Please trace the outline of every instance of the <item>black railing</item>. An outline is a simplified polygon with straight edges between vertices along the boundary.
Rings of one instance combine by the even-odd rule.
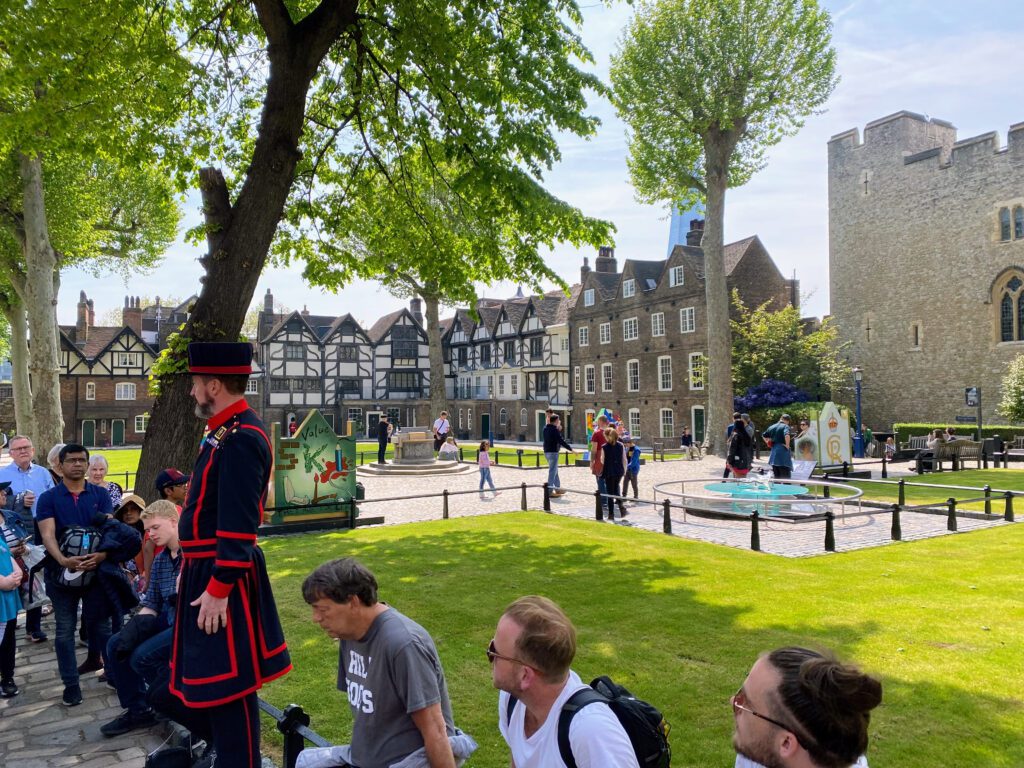
[[[290,704],[282,711],[262,699],[258,699],[259,709],[273,719],[279,732],[283,734],[284,739],[282,759],[282,768],[295,768],[298,755],[305,747],[307,741],[317,747],[328,748],[334,745],[309,728],[310,718],[299,705]]]

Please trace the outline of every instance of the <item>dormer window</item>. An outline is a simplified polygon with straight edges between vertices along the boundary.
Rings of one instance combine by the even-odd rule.
[[[595,293],[594,289],[588,289],[584,291],[584,306],[587,307],[593,306],[595,302]]]
[[[628,279],[623,281],[622,288],[622,298],[629,298],[635,296],[636,286],[636,281],[633,279]]]
[[[684,270],[683,266],[677,266],[670,269],[669,287],[684,286]]]

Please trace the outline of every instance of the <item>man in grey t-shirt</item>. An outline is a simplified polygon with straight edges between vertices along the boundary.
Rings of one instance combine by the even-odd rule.
[[[456,764],[450,741],[455,729],[443,670],[433,640],[421,626],[377,599],[377,581],[371,572],[352,558],[345,558],[325,563],[308,576],[303,585],[303,597],[312,607],[314,620],[330,636],[340,640],[338,689],[346,692],[354,719],[349,762],[358,768],[385,768],[422,749],[431,768],[454,768]]]

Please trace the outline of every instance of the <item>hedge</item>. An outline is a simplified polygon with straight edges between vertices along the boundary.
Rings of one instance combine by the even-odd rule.
[[[906,441],[912,436],[924,436],[930,434],[935,428],[944,430],[949,426],[956,426],[958,435],[977,437],[977,426],[973,424],[925,423],[894,423],[893,428],[898,434],[898,440]],[[1024,436],[1024,425],[982,425],[982,436],[986,438],[998,436],[1005,440],[1010,440],[1017,435]]]

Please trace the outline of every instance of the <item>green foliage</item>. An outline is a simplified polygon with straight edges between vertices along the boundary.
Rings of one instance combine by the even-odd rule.
[[[822,106],[836,85],[836,52],[831,46],[831,20],[814,0],[648,0],[640,4],[612,59],[611,74],[616,109],[629,128],[629,169],[640,200],[651,203],[662,201],[687,207],[706,195],[707,148],[736,139],[725,158],[728,187],[740,186],[765,164],[767,149],[800,129],[806,117]]]
[[[166,382],[168,377],[188,373],[188,359],[187,350],[190,339],[184,335],[185,324],[181,324],[178,331],[168,335],[166,347],[160,353],[157,359],[152,365],[149,376],[149,393],[156,398],[160,395],[162,383]]]
[[[260,696],[279,707],[297,701],[312,718],[312,727],[333,743],[348,743],[352,723],[345,697],[333,684],[338,648],[312,620],[299,587],[317,565],[333,557],[354,556],[374,570],[382,599],[423,625],[435,640],[447,678],[456,724],[477,739],[481,749],[470,759],[473,768],[505,768],[509,753],[496,728],[496,696],[484,651],[505,606],[522,595],[541,593],[561,604],[577,628],[578,645],[573,667],[585,680],[606,673],[661,709],[672,726],[673,766],[731,766],[733,718],[728,702],[761,652],[789,644],[833,649],[883,680],[885,702],[870,715],[870,764],[920,768],[940,766],[1018,766],[1024,764],[1024,742],[1018,700],[1024,681],[1019,660],[1024,650],[1024,589],[1018,564],[1024,526],[1009,526],[822,557],[784,558],[614,526],[531,512],[270,538],[262,542],[295,670],[264,688]],[[857,533],[836,521],[836,538]],[[420,502],[440,515],[440,498]],[[266,738],[280,745],[280,735],[265,727]],[[380,504],[367,503],[362,514],[372,516]]]
[[[997,409],[1000,414],[1006,417],[1012,422],[1024,422],[1024,355],[1018,355],[1009,365],[1002,382],[1001,400]]]
[[[737,392],[743,392],[767,379],[785,381],[808,393],[828,394],[846,387],[852,376],[851,368],[841,355],[844,345],[839,344],[837,327],[827,317],[816,330],[809,331],[796,308],[789,304],[782,310],[769,309],[769,301],[753,309],[748,308],[734,289],[732,298],[735,319],[731,320],[732,338],[732,369],[734,386]]]
[[[814,411],[821,412],[827,402],[798,402],[776,407],[752,409],[749,413],[759,432],[778,421],[782,414],[789,414],[791,418],[791,424],[795,425],[802,419],[810,420]],[[849,418],[851,427],[855,425],[855,416],[851,411]]]
[[[893,429],[898,435],[897,439],[902,442],[906,442],[911,436],[927,436],[936,429],[944,430],[953,425],[961,436],[970,435],[977,435],[978,429],[976,424],[942,423],[910,423],[898,422],[893,425]],[[1020,426],[983,424],[981,437],[985,438],[998,436],[1005,440],[1010,440],[1017,435],[1024,435],[1024,427]]]

